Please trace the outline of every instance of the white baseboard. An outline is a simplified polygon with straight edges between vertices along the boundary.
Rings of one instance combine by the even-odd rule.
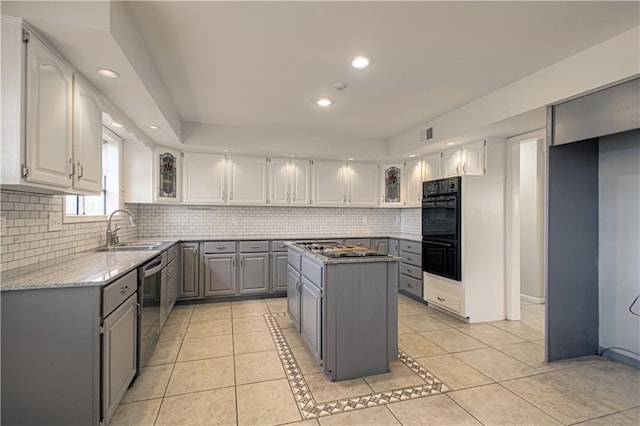
[[[537,304],[543,304],[545,303],[545,299],[543,298],[538,298],[522,294],[521,293],[520,297],[522,300]]]

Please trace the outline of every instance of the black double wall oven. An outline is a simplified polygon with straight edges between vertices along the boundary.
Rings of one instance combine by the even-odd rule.
[[[461,177],[456,177],[423,182],[422,217],[422,257],[423,271],[429,273],[460,281],[461,277]]]

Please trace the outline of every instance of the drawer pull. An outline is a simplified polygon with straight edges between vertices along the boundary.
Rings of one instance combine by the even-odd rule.
[[[407,268],[406,271],[410,273],[414,272],[413,271],[412,269]]]
[[[128,291],[129,287],[128,285],[121,287],[120,290],[120,294],[124,294]]]
[[[284,248],[287,247],[283,244],[280,244],[279,247],[280,248]]]
[[[220,250],[225,249],[226,249],[226,246],[216,246],[216,249]]]
[[[251,246],[250,247],[250,248],[255,249],[257,249],[261,247],[257,245],[253,245]]]
[[[414,285],[410,283],[406,284],[409,286],[407,287],[413,288],[414,286]]]
[[[442,298],[437,296],[438,301],[445,302],[446,299]]]

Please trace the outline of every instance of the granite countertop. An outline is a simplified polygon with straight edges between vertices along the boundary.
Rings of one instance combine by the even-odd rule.
[[[351,257],[336,257],[338,258],[328,257],[310,250],[305,249],[289,242],[284,243],[291,249],[298,251],[304,255],[315,259],[325,264],[341,264],[366,263],[389,262],[401,261],[401,258],[392,255],[382,256],[373,256]]]
[[[304,240],[327,239],[356,238],[391,238],[420,241],[422,236],[411,234],[375,234],[357,233],[337,236],[333,234],[285,235],[233,235],[165,236],[145,237],[140,240],[150,240],[163,241],[167,243],[156,250],[134,251],[86,251],[67,256],[7,271],[3,271],[0,277],[0,292],[8,291],[76,287],[103,286],[141,265],[174,243],[182,241],[235,240]],[[328,258],[323,256],[313,255],[319,260],[325,263],[384,262],[399,260],[394,257],[346,258]]]

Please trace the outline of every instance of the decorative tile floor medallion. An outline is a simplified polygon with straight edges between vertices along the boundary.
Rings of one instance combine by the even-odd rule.
[[[317,404],[288,344],[277,322],[275,317],[286,316],[288,313],[274,313],[264,315],[279,356],[284,368],[286,375],[295,397],[299,408],[304,419],[311,419],[324,416],[406,400],[429,396],[450,391],[451,389],[399,348],[397,359],[405,365],[426,382],[424,385],[413,386],[368,394]]]

